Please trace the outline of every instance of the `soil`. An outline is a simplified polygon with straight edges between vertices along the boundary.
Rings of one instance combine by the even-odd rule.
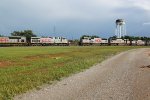
[[[8,61],[0,61],[0,68],[4,67],[4,68],[12,64],[12,62]]]

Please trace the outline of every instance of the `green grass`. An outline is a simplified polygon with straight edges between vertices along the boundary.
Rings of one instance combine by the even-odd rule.
[[[43,84],[50,84],[55,80],[59,80],[63,77],[67,77],[71,74],[79,72],[90,67],[95,64],[102,62],[105,59],[113,55],[122,51],[129,50],[129,49],[140,48],[138,47],[131,47],[125,46],[127,47],[119,46],[102,46],[98,47],[94,46],[95,47],[16,47],[0,48],[0,99],[5,100],[10,99],[17,94],[20,94],[25,92],[34,88],[38,88]]]

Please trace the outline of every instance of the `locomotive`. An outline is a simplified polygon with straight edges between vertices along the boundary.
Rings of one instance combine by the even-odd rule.
[[[27,44],[26,37],[18,36],[10,36],[8,37],[0,37],[0,46],[26,46]]]
[[[84,37],[81,39],[80,40],[80,45],[84,46],[93,45],[107,45],[108,44],[108,40],[106,39],[98,38]]]
[[[45,37],[47,38],[41,37],[31,37],[31,45],[34,46],[39,46],[37,45],[44,46],[68,46],[69,44],[68,40],[66,38],[60,37]]]

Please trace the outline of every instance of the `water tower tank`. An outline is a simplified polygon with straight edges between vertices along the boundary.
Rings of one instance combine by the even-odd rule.
[[[116,34],[117,38],[121,38],[121,37],[126,35],[126,24],[124,19],[117,19],[116,22]]]
[[[116,25],[124,25],[125,24],[125,20],[123,19],[117,19],[116,21]]]

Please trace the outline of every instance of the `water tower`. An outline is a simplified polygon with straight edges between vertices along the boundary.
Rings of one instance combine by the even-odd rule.
[[[116,22],[116,34],[117,38],[121,38],[121,37],[126,35],[126,24],[124,19],[117,19]]]

